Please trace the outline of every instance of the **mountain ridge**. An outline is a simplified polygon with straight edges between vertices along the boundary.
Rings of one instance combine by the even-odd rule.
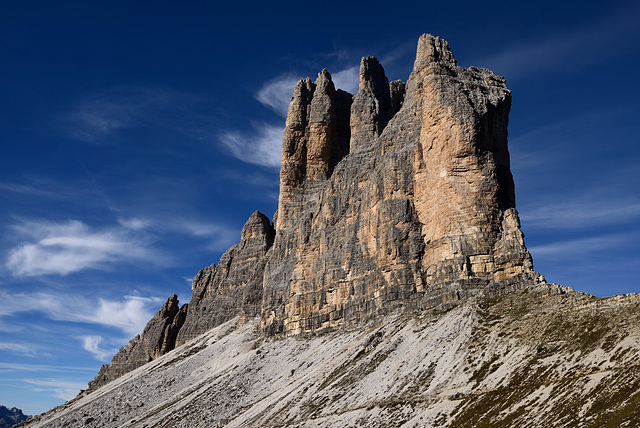
[[[632,362],[640,354],[637,294],[600,299],[548,282],[535,271],[520,228],[507,142],[511,95],[503,78],[484,68],[459,68],[446,40],[426,34],[419,38],[414,68],[407,82],[389,81],[376,57],[361,58],[359,92],[354,95],[335,89],[329,71],[322,70],[315,81],[301,78],[294,90],[284,131],[279,203],[273,222],[256,210],[242,228],[241,241],[225,252],[219,263],[202,269],[194,278],[191,301],[181,307],[173,294],[137,337],[119,351],[77,399],[36,419],[32,426],[72,426],[76,424],[107,426],[192,426],[199,419],[212,426],[334,426],[338,423],[378,426],[536,426],[606,423],[610,419],[622,424],[638,421],[638,395],[627,386],[640,387],[639,367]]]

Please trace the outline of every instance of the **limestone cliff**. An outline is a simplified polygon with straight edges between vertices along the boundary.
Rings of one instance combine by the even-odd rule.
[[[103,365],[95,379],[88,386],[92,390],[172,350],[176,347],[214,327],[235,317],[252,318],[258,314],[262,295],[262,273],[264,266],[264,256],[273,243],[274,232],[269,219],[256,210],[247,221],[242,230],[240,243],[233,246],[223,254],[218,265],[212,265],[201,270],[195,277],[193,281],[191,302],[179,308],[177,295],[171,296],[156,315],[149,321],[142,334],[134,338],[113,357],[110,365]]]
[[[344,323],[377,317],[400,307],[423,309],[450,304],[485,289],[497,294],[531,283],[536,276],[520,230],[507,147],[507,127],[511,96],[502,78],[485,69],[458,67],[446,41],[426,34],[419,41],[414,69],[406,85],[396,81],[390,85],[381,65],[373,56],[361,59],[359,92],[355,95],[349,112],[350,134],[349,152],[327,177],[309,174],[310,141],[314,152],[325,153],[334,147],[330,128],[313,127],[307,107],[327,97],[307,79],[299,81],[291,103],[284,136],[281,188],[274,246],[268,257],[264,274],[263,327],[267,334],[289,334],[338,327]],[[316,164],[313,169],[331,171],[327,158],[314,157]],[[325,87],[330,75],[324,71],[318,78]],[[298,161],[306,156],[307,165]]]
[[[316,80],[300,79],[294,90],[283,135],[279,204],[273,227],[264,215],[256,211],[243,227],[240,243],[227,250],[218,264],[202,269],[194,278],[191,302],[182,309],[175,325],[172,317],[151,321],[148,331],[121,350],[109,368],[102,368],[94,387],[146,362],[239,315],[240,323],[259,315],[263,333],[269,337],[330,329],[381,317],[400,308],[407,310],[446,309],[477,293],[498,295],[534,284],[538,276],[533,270],[531,258],[524,244],[517,213],[507,145],[507,128],[511,97],[503,79],[486,69],[458,67],[446,41],[426,34],[419,39],[414,68],[407,82],[389,81],[381,64],[375,57],[361,58],[359,90],[355,96],[335,88],[329,71],[321,70]],[[164,329],[150,327],[160,322],[170,325],[170,340],[166,340]]]
[[[260,212],[253,213],[242,229],[240,242],[228,250],[217,264],[203,269],[194,277],[191,302],[180,309],[175,295],[170,298],[138,337],[125,346],[91,384],[92,391],[27,423],[31,426],[312,426],[442,426],[459,427],[638,426],[640,422],[640,359],[639,295],[627,295],[601,299],[547,282],[534,269],[520,229],[507,142],[507,130],[511,96],[504,79],[485,69],[459,67],[446,41],[426,34],[419,39],[414,69],[407,82],[389,81],[381,64],[372,56],[361,60],[359,91],[354,95],[335,89],[330,73],[323,69],[315,80],[301,79],[295,87],[284,130],[279,203],[273,224]]]
[[[202,269],[193,280],[192,295],[186,314],[186,320],[177,336],[176,344],[180,345],[212,328],[238,316],[243,319],[255,317],[259,312],[262,295],[262,284],[265,255],[273,243],[274,233],[270,220],[263,214],[256,210],[246,222],[242,230],[240,243],[233,246],[223,254],[218,265]]]
[[[164,304],[161,308],[147,324],[141,335],[136,336],[114,356],[110,364],[101,367],[95,379],[89,383],[89,389],[92,390],[112,380],[145,364],[174,349],[177,335],[185,319],[187,305],[179,308],[177,295],[173,294]]]

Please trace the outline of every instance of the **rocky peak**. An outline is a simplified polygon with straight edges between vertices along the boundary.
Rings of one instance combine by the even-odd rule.
[[[94,389],[116,378],[145,364],[174,349],[177,335],[185,320],[188,305],[184,305],[180,309],[177,294],[172,294],[160,309],[146,325],[141,335],[134,337],[126,346],[122,347],[114,357],[109,365],[103,365],[95,379],[89,383],[89,389]]]
[[[323,181],[330,177],[335,166],[348,152],[350,131],[349,124],[349,112],[352,96],[343,90],[336,90],[329,72],[324,68],[313,83],[310,78],[302,79],[297,83],[289,108],[283,138],[283,148],[280,181],[279,212],[277,228],[284,228],[294,216],[302,202],[297,191],[305,182]]]
[[[451,66],[456,66],[457,64],[456,60],[450,49],[448,42],[443,39],[434,36],[430,34],[424,34],[419,38],[418,43],[416,57],[414,64],[414,71],[419,70],[432,63],[439,63]]]
[[[279,203],[274,227],[263,213],[254,212],[243,227],[239,243],[226,250],[218,264],[204,268],[194,277],[191,301],[177,312],[177,301],[169,300],[149,325],[161,325],[154,334],[144,333],[115,357],[113,367],[133,367],[238,316],[240,326],[248,319],[259,315],[261,332],[270,337],[331,329],[383,317],[397,310],[449,309],[477,294],[498,295],[535,283],[537,277],[523,239],[517,212],[507,144],[507,128],[511,97],[502,78],[485,69],[458,67],[446,41],[426,34],[418,42],[415,67],[406,84],[400,81],[389,82],[382,66],[375,57],[361,58],[359,92],[354,96],[335,88],[330,73],[322,69],[314,83],[310,78],[301,79],[294,89],[283,134]]]
[[[351,130],[350,151],[354,151],[364,144],[369,143],[379,135],[392,117],[393,111],[389,83],[382,66],[376,57],[362,57],[360,66],[359,85],[358,92],[355,96],[351,108]]]
[[[273,244],[275,232],[268,218],[257,210],[248,219],[242,229],[240,242],[227,250],[222,256],[218,265],[212,265],[201,270],[193,279],[192,294],[185,321],[176,338],[176,344],[180,345],[206,331],[235,317],[247,318],[256,316],[259,311],[263,290],[262,278],[266,254]]]
[[[15,425],[25,421],[28,419],[28,416],[24,415],[22,411],[18,408],[14,407],[10,409],[4,406],[0,405],[0,428],[9,428]]]
[[[259,211],[255,211],[244,224],[241,233],[241,242],[246,243],[253,239],[264,240],[267,248],[270,247],[274,236],[272,226],[270,220],[264,214]]]

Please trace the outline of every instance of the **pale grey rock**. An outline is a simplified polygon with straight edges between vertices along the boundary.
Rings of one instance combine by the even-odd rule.
[[[161,308],[147,324],[141,334],[133,338],[126,346],[122,347],[114,357],[109,365],[103,365],[94,380],[89,383],[89,390],[93,390],[155,359],[173,349],[175,345],[177,334],[184,321],[187,305],[179,308],[178,296],[174,294],[165,302]]]
[[[240,242],[227,250],[221,258],[219,264],[202,269],[193,280],[192,295],[185,317],[184,323],[177,334],[176,343],[180,345],[210,329],[240,315],[241,321],[259,314],[263,290],[262,275],[265,262],[264,257],[273,243],[274,231],[268,218],[257,210],[252,214],[243,227]]]

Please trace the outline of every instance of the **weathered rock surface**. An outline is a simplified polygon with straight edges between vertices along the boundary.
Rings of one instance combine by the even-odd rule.
[[[238,316],[242,320],[255,317],[259,312],[262,295],[262,278],[265,261],[264,256],[273,243],[274,233],[270,220],[263,214],[257,211],[252,214],[243,227],[240,242],[225,252],[217,266],[213,265],[201,270],[193,280],[192,297],[187,310],[185,322],[177,336],[176,343],[180,345],[210,329]]]
[[[28,416],[24,415],[22,411],[18,408],[14,407],[10,409],[4,406],[0,405],[0,428],[10,428],[19,423],[27,420]]]
[[[223,324],[156,360],[94,391],[36,418],[28,427],[81,427],[87,414],[94,418],[89,427],[361,427],[640,427],[640,295],[629,295],[600,299],[550,284],[542,284],[497,298],[475,295],[448,311],[399,312],[384,319],[321,335],[265,339],[253,321],[238,329],[236,319]]]
[[[640,424],[640,296],[630,295],[601,299],[548,283],[534,271],[518,218],[507,143],[507,128],[511,97],[504,80],[487,69],[458,67],[446,41],[426,34],[419,39],[414,69],[406,83],[388,80],[381,64],[373,56],[361,59],[359,92],[354,95],[335,89],[330,73],[323,69],[314,82],[302,78],[295,87],[284,131],[279,203],[273,226],[265,215],[255,211],[244,226],[239,243],[228,250],[218,264],[202,269],[194,279],[191,302],[180,309],[173,295],[140,335],[118,352],[110,366],[104,366],[91,387],[104,386],[36,419],[28,426],[136,426],[159,427],[202,426],[496,426],[636,426]]]
[[[203,269],[194,277],[191,302],[179,308],[177,295],[171,296],[156,315],[149,321],[142,334],[134,338],[116,354],[109,365],[103,365],[95,379],[89,383],[89,389],[92,390],[136,368],[153,360],[206,331],[236,317],[240,317],[240,322],[258,315],[262,296],[262,274],[265,262],[264,256],[273,243],[274,231],[269,219],[257,210],[248,219],[242,230],[240,243],[235,245],[225,252],[218,265],[212,265]]]
[[[173,294],[164,304],[161,308],[147,324],[144,329],[142,334],[135,337],[115,355],[109,365],[103,365],[95,379],[89,383],[89,389],[92,390],[161,356],[175,348],[177,334],[185,319],[187,304],[180,308],[177,295]]]
[[[354,97],[350,112],[350,152],[335,168],[332,175],[322,182],[303,173],[293,176],[285,165],[298,165],[303,155],[290,148],[304,149],[304,140],[324,141],[313,136],[319,131],[298,118],[305,117],[305,105],[314,103],[316,95],[309,79],[299,81],[291,104],[284,139],[281,186],[276,236],[264,273],[263,327],[267,334],[291,334],[337,327],[345,323],[379,317],[398,306],[416,310],[452,304],[487,287],[499,294],[532,282],[536,276],[520,230],[507,147],[507,125],[511,97],[502,78],[485,69],[458,67],[446,41],[426,34],[420,38],[413,72],[406,85],[396,81],[389,84],[381,64],[373,57],[362,58],[359,91]]]

